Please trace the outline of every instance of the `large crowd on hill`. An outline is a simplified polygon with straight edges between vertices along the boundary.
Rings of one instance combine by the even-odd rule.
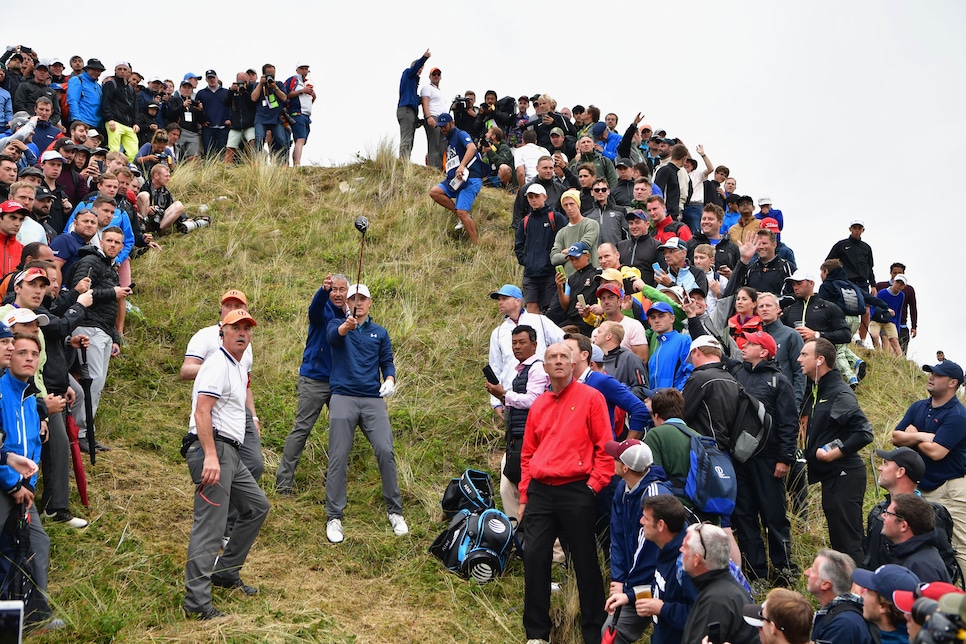
[[[705,150],[644,123],[640,113],[622,128],[618,116],[591,105],[561,108],[549,94],[501,97],[489,89],[479,105],[472,90],[447,101],[437,66],[421,86],[420,76],[431,54],[428,50],[402,73],[398,109],[401,158],[409,160],[415,129],[424,127],[428,148],[426,164],[447,174],[429,195],[453,213],[474,244],[479,234],[470,209],[483,188],[515,193],[511,225],[522,281],[491,292],[503,320],[490,336],[489,364],[497,379],[486,384],[494,411],[507,425],[500,489],[505,513],[518,517],[523,534],[526,599],[523,620],[530,644],[550,640],[551,562],[560,558],[554,542],[559,537],[576,572],[584,641],[595,642],[615,628],[617,642],[635,641],[651,628],[651,642],[750,641],[909,641],[920,626],[911,617],[911,598],[952,592],[966,561],[966,411],[956,394],[964,379],[963,369],[940,355],[938,365],[928,366],[927,399],[914,403],[892,434],[893,450],[876,450],[885,499],[863,517],[867,472],[862,455],[874,432],[854,393],[869,367],[850,347],[864,341],[903,357],[919,320],[914,292],[901,262],[892,263],[888,279],[877,280],[863,220],[852,219],[817,271],[800,265],[782,236],[785,218],[769,198],[741,194],[731,167],[713,164]],[[686,483],[698,467],[694,438],[708,436],[734,472],[734,503],[715,507]],[[791,515],[826,523],[831,549],[819,551],[805,575],[808,591],[820,606],[817,612],[800,595],[784,589],[802,575],[792,559]],[[764,407],[772,424],[750,447],[746,402],[749,398]],[[821,487],[821,513],[807,515],[804,500],[809,483]],[[609,587],[600,579],[598,548],[608,562]]]
[[[176,229],[184,233],[209,224],[208,216],[191,217],[166,187],[179,164],[194,159],[235,163],[268,150],[274,163],[298,165],[310,129],[312,105],[316,99],[307,64],[297,62],[293,76],[276,80],[273,64],[239,72],[227,87],[213,70],[185,73],[179,82],[138,73],[128,61],[116,61],[111,74],[99,59],[43,57],[28,46],[10,46],[0,56],[0,289],[5,372],[0,383],[4,432],[0,526],[28,525],[33,556],[30,573],[36,591],[27,599],[27,621],[53,629],[64,625],[53,617],[45,594],[50,545],[40,518],[80,529],[89,524],[69,510],[70,443],[89,453],[111,449],[89,435],[112,358],[122,353],[128,299],[134,286],[130,262],[144,252],[162,250],[155,239]],[[242,514],[221,519],[220,533],[240,523],[238,545],[251,525],[248,514],[260,508],[253,500]],[[260,444],[249,439],[244,470],[260,474]],[[0,578],[16,573],[21,562],[0,559]],[[188,362],[205,357],[209,344],[194,342]],[[212,581],[237,587],[237,573],[230,571]],[[30,463],[41,463],[41,494],[34,498],[39,473]],[[199,368],[186,365],[181,374],[193,380]],[[228,313],[239,292],[232,291],[222,310]],[[235,546],[222,555],[222,565],[230,564]],[[249,404],[246,422],[258,426]],[[68,429],[77,426],[77,435],[69,438]]]

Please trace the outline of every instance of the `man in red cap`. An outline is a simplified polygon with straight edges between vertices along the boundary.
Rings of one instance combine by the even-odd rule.
[[[738,494],[732,522],[736,529],[740,549],[753,578],[768,579],[768,559],[762,538],[760,524],[765,527],[768,537],[768,551],[774,572],[773,585],[789,586],[798,575],[790,556],[790,523],[788,517],[784,479],[795,459],[798,431],[798,420],[794,389],[774,359],[777,352],[777,344],[771,335],[763,331],[743,334],[747,341],[742,351],[743,362],[731,370],[736,380],[765,406],[773,421],[773,428],[760,452],[743,463],[734,461],[738,485]]]
[[[776,255],[790,263],[793,271],[797,269],[797,265],[794,252],[791,248],[782,242],[780,238],[780,224],[773,217],[765,217],[760,220],[760,229],[769,230],[775,234],[777,244],[776,249]]]

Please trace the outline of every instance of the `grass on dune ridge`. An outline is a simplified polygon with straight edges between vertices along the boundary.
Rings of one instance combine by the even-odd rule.
[[[521,623],[523,599],[522,564],[514,559],[505,577],[481,587],[446,572],[425,550],[444,527],[438,501],[448,479],[470,466],[496,473],[504,430],[493,420],[480,375],[490,332],[499,320],[488,293],[504,282],[520,280],[509,229],[511,197],[485,189],[473,210],[481,235],[477,248],[453,230],[456,218],[431,202],[426,193],[439,176],[426,168],[399,162],[385,145],[374,157],[345,167],[296,169],[262,166],[185,165],[174,174],[171,189],[192,211],[208,202],[213,227],[160,239],[164,251],[148,253],[134,263],[135,296],[144,320],[128,317],[123,355],[113,361],[98,420],[98,437],[116,448],[87,465],[91,507],[84,513],[75,498],[75,512],[92,520],[84,532],[46,523],[52,541],[50,587],[55,610],[69,628],[34,639],[53,642],[516,642],[526,640]],[[252,599],[215,591],[215,604],[233,617],[213,623],[186,621],[181,612],[184,561],[191,524],[192,487],[179,449],[190,411],[190,385],[177,378],[185,346],[193,332],[216,321],[220,294],[232,287],[246,291],[256,322],[253,383],[267,468],[261,482],[273,507],[241,575],[262,592]],[[342,272],[355,282],[361,237],[351,223],[359,214],[369,217],[362,279],[373,293],[372,317],[389,330],[395,353],[399,389],[389,405],[409,537],[395,538],[386,520],[377,470],[369,444],[358,434],[350,459],[345,543],[333,547],[324,536],[325,412],[309,440],[297,472],[295,497],[278,497],[273,491],[276,466],[296,411],[295,385],[305,339],[307,306],[327,273]],[[876,445],[888,443],[888,433],[910,401],[922,396],[922,380],[914,365],[876,354],[859,398],[878,432]],[[555,643],[579,642],[576,596],[571,580],[554,602]],[[817,503],[809,521],[795,522],[795,558],[803,568],[826,537]]]

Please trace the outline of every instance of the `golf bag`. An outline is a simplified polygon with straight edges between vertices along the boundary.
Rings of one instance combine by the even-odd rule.
[[[491,581],[504,571],[515,544],[514,532],[510,519],[502,512],[493,508],[480,511],[461,510],[455,515],[447,529],[441,533],[429,548],[429,552],[441,560],[447,569],[464,577],[474,579],[481,584]]]
[[[446,517],[450,518],[462,510],[477,511],[481,512],[494,507],[492,481],[489,474],[482,471],[467,469],[460,478],[452,478],[444,492],[441,502],[441,507]]]

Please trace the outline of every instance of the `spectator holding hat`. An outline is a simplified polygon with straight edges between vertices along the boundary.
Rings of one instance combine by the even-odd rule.
[[[922,455],[925,466],[919,488],[924,498],[943,504],[954,518],[953,541],[961,569],[966,566],[966,475],[966,410],[956,394],[964,379],[963,369],[957,364],[948,359],[934,366],[925,365],[922,370],[930,374],[926,387],[929,397],[911,405],[892,433],[893,445],[911,447]]]

